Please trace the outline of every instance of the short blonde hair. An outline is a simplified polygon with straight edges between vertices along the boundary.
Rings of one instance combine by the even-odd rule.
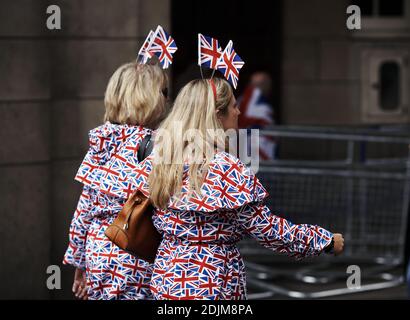
[[[104,121],[121,124],[140,125],[145,127],[154,129],[163,119],[167,111],[167,101],[166,92],[168,89],[168,79],[164,71],[158,65],[146,64],[139,64],[134,62],[125,64],[118,68],[110,78],[105,94],[104,100],[106,112],[105,111]]]

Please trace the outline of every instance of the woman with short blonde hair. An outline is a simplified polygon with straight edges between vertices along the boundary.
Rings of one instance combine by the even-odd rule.
[[[89,132],[89,149],[77,173],[75,179],[84,185],[70,228],[69,245],[64,257],[63,263],[72,265],[76,268],[73,291],[79,299],[151,299],[149,286],[152,269],[150,264],[131,255],[114,245],[104,234],[106,228],[114,220],[124,204],[125,200],[112,194],[102,183],[104,178],[116,179],[136,166],[138,162],[135,152],[146,135],[150,135],[167,113],[167,100],[168,80],[164,71],[156,65],[143,65],[132,62],[123,65],[116,70],[110,79],[105,94],[105,123]]]
[[[155,208],[153,219],[154,224],[163,237],[155,261],[151,284],[151,289],[155,299],[246,299],[246,284],[244,263],[236,245],[245,235],[251,236],[264,246],[274,251],[298,258],[318,255],[322,252],[334,250],[335,254],[340,254],[343,249],[343,237],[339,234],[334,234],[318,226],[304,224],[298,225],[274,215],[263,202],[268,194],[253,172],[238,159],[207,138],[206,129],[236,130],[239,112],[230,85],[223,79],[190,81],[180,92],[167,119],[160,125],[158,132],[165,131],[169,139],[163,140],[156,139],[154,153],[141,162],[131,174],[129,178],[138,189],[151,198]],[[191,161],[191,148],[172,127],[177,123],[183,134],[192,129],[196,129],[199,144],[208,145],[214,152],[197,152],[202,158],[201,162]],[[183,163],[178,162],[178,151],[182,144]],[[168,157],[175,161],[166,164],[161,160]],[[220,138],[224,141],[225,137],[222,133]]]
[[[155,128],[162,119],[167,110],[165,102],[168,93],[167,84],[167,76],[161,68],[155,65],[138,64],[134,62],[123,65],[115,71],[110,80],[106,89],[104,102],[106,110],[104,120],[113,123],[124,123],[132,125],[140,125],[151,129]]]

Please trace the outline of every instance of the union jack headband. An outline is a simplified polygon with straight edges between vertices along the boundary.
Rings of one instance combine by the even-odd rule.
[[[236,89],[239,78],[239,72],[244,64],[243,60],[237,55],[233,48],[233,43],[231,40],[223,51],[219,45],[219,41],[214,38],[200,34],[198,34],[198,64],[200,67],[202,77],[203,79],[202,66],[209,68],[214,70],[211,77],[213,77],[215,70],[219,70],[224,76],[233,86]]]
[[[148,60],[151,56],[147,50],[154,34],[154,33],[151,29],[150,31],[144,42],[139,51],[137,57],[137,62],[139,62],[142,64],[146,64]]]
[[[215,102],[217,101],[217,90],[214,82],[212,78],[208,80],[212,90]]]
[[[204,66],[216,70],[218,61],[222,53],[222,50],[217,39],[206,36],[199,33],[198,36],[198,64],[200,67]]]
[[[233,47],[233,43],[231,39],[223,52],[220,57],[217,63],[217,68],[232,85],[236,89],[239,78],[239,74],[240,70],[245,64],[243,60],[236,53]]]
[[[147,63],[148,59],[154,56],[154,55],[158,57],[160,63],[163,69],[167,69],[171,65],[173,61],[173,55],[178,49],[173,38],[159,25],[155,31],[155,33],[151,30],[144,42],[138,54],[137,61],[141,60],[142,65],[143,64]]]

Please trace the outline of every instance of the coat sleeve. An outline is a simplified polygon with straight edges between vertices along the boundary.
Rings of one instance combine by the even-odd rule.
[[[90,211],[92,206],[92,202],[91,198],[93,190],[89,186],[84,186],[82,193],[79,199],[77,207],[73,216],[69,230],[69,244],[64,256],[63,264],[69,264],[73,266],[78,268],[85,269],[85,260],[86,244],[87,232],[91,223],[92,215],[91,217]]]
[[[326,246],[330,244],[333,234],[325,229],[315,225],[303,224],[295,224],[285,219],[272,214],[269,208],[261,202],[256,202],[247,204],[238,210],[238,221],[241,227],[245,232],[256,240],[265,247],[279,253],[285,254],[298,259],[302,259],[306,257],[319,255]]]

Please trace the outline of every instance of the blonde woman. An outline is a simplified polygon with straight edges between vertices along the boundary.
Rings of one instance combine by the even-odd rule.
[[[77,173],[75,179],[84,185],[75,213],[70,226],[69,245],[62,262],[76,267],[73,289],[74,294],[81,299],[151,299],[151,294],[149,288],[152,266],[146,262],[128,254],[117,247],[104,235],[105,228],[114,220],[124,204],[124,199],[117,197],[109,192],[102,183],[103,179],[122,176],[139,162],[134,155],[144,137],[156,128],[167,112],[167,76],[159,66],[128,63],[117,69],[109,81],[105,95],[105,123],[89,132],[89,149]],[[120,158],[125,160],[119,165],[114,163]]]
[[[171,112],[158,129],[154,152],[138,165],[128,178],[135,187],[151,198],[155,208],[153,219],[155,226],[163,236],[156,258],[151,283],[151,289],[155,299],[246,299],[246,286],[244,264],[236,244],[244,235],[249,235],[269,249],[298,258],[318,255],[325,250],[340,254],[343,249],[343,237],[339,234],[334,234],[320,227],[311,225],[296,225],[273,214],[264,203],[267,193],[252,171],[234,156],[224,151],[225,143],[224,131],[237,128],[239,111],[230,85],[223,79],[195,80],[187,84],[178,94]],[[193,152],[192,145],[188,141],[188,134],[196,140],[195,144],[204,147],[198,152]],[[212,133],[222,133],[214,140]],[[116,195],[126,197],[123,192]]]

